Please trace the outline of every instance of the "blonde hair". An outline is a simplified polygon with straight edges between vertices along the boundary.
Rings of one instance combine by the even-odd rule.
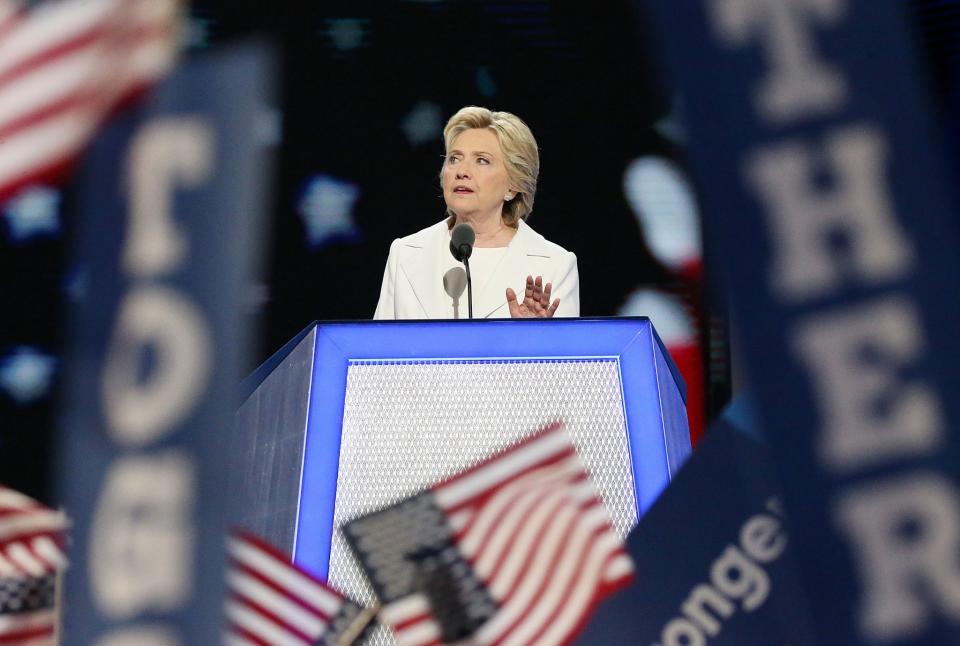
[[[470,129],[490,129],[497,137],[500,146],[504,154],[504,164],[511,187],[516,193],[513,199],[504,203],[502,215],[505,224],[515,228],[521,219],[525,220],[530,214],[533,207],[539,168],[539,154],[537,144],[531,131],[524,121],[512,113],[501,111],[494,112],[484,107],[467,106],[455,113],[448,121],[443,132],[446,152],[448,153],[454,139],[463,132]]]

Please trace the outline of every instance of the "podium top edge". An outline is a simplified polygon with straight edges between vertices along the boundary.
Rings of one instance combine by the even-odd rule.
[[[648,329],[680,392],[682,399],[686,402],[686,384],[649,318],[645,316],[624,317],[590,317],[551,319],[524,319],[424,320],[420,319],[400,320],[323,320],[313,321],[252,372],[240,385],[236,404],[241,405],[257,388],[290,354],[314,329],[321,335],[326,331],[340,342],[343,337],[355,337],[360,327],[371,330],[386,327],[411,329],[409,336],[424,338],[423,328],[441,327],[447,330],[465,327],[495,328],[501,330],[496,334],[501,340],[510,338],[503,327],[511,325],[514,331],[526,326],[558,328],[566,328],[598,325],[611,328],[611,334],[618,339],[604,351],[583,353],[579,355],[618,356],[621,348],[617,343],[631,343],[636,337],[636,333]],[[594,345],[606,336],[590,335]],[[555,353],[546,352],[543,356],[566,356],[565,352]],[[423,354],[424,360],[434,355]],[[525,357],[537,356],[535,352]],[[508,352],[503,357],[514,356]]]

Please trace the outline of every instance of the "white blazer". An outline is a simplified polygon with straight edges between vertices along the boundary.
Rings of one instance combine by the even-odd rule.
[[[374,319],[435,319],[450,318],[452,300],[442,285],[444,270],[450,266],[449,234],[446,219],[436,224],[408,236],[394,240],[390,249]],[[555,317],[579,317],[579,288],[576,255],[545,239],[521,219],[517,232],[509,244],[506,253],[485,285],[473,292],[474,318],[510,318],[505,289],[511,286],[522,301],[527,275],[542,276],[544,284],[552,283],[551,300],[561,299]],[[464,293],[460,310],[462,318],[466,318],[466,297]]]

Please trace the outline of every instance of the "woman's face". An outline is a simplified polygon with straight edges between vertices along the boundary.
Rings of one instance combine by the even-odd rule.
[[[502,153],[496,134],[488,129],[468,129],[457,136],[451,143],[442,172],[442,182],[444,198],[448,209],[459,216],[474,216],[501,215],[505,197],[514,195],[510,188]]]

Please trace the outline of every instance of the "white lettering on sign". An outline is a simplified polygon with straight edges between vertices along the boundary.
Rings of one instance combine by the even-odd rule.
[[[691,591],[680,607],[682,614],[669,620],[661,630],[660,642],[653,646],[677,646],[706,645],[709,637],[715,637],[721,632],[723,622],[731,617],[736,609],[735,602],[739,601],[744,612],[756,611],[768,599],[771,589],[770,577],[761,564],[771,563],[779,558],[787,548],[788,536],[781,518],[769,513],[759,513],[748,518],[740,528],[739,543],[729,543],[710,566],[708,583],[698,583]],[[767,502],[767,508],[775,512],[780,506],[775,498]]]
[[[934,450],[945,438],[945,429],[936,392],[926,381],[900,376],[904,369],[916,368],[924,353],[922,327],[911,301],[900,296],[891,296],[873,302],[853,305],[843,312],[836,310],[810,318],[796,328],[793,343],[799,358],[807,366],[821,411],[822,431],[818,439],[819,456],[831,469],[842,472],[878,465],[898,457],[920,455]]]
[[[102,384],[103,404],[111,436],[126,446],[142,446],[163,437],[192,411],[204,393],[212,371],[212,341],[203,316],[182,293],[168,287],[144,286],[134,288],[126,294],[120,308],[107,357]]]
[[[869,286],[899,276],[911,267],[914,254],[909,242],[898,228],[888,193],[885,169],[886,149],[882,135],[870,127],[850,127],[831,133],[820,150],[798,141],[769,145],[754,153],[747,163],[747,177],[762,201],[770,226],[773,260],[770,280],[776,294],[789,302],[836,293],[848,280]],[[821,186],[816,180],[818,171],[830,179],[830,188]]]
[[[747,46],[754,38],[761,40],[768,72],[756,92],[755,101],[759,115],[772,122],[779,124],[831,112],[842,106],[847,99],[848,89],[840,72],[820,58],[814,43],[814,31],[821,25],[836,25],[845,15],[847,0],[711,0],[708,5],[711,10],[714,27],[722,43],[739,47]]]
[[[178,608],[188,601],[191,595],[194,536],[192,525],[195,480],[194,465],[181,451],[169,450],[159,454],[123,457],[114,461],[105,478],[91,530],[90,573],[93,598],[98,608],[112,620],[130,619],[142,612],[163,612]]]
[[[845,493],[839,500],[836,509],[836,523],[848,535],[858,561],[864,588],[859,611],[861,626],[869,639],[886,642],[909,637],[927,626],[937,612],[953,621],[960,621],[960,500],[951,481],[938,475],[911,475],[863,485]]]
[[[129,199],[129,219],[120,266],[132,284],[120,300],[102,370],[101,401],[109,437],[123,452],[108,465],[90,532],[89,581],[93,602],[108,622],[129,621],[144,613],[170,613],[182,610],[192,601],[196,563],[196,465],[191,454],[178,448],[163,448],[205,396],[213,370],[213,342],[205,316],[185,292],[162,280],[187,266],[190,243],[175,221],[174,197],[178,189],[197,187],[209,179],[214,167],[214,130],[198,118],[181,117],[153,120],[135,134],[126,160],[125,175]],[[169,625],[152,623],[107,633],[97,642],[105,646],[132,644],[170,645],[182,642]]]
[[[698,628],[692,623],[686,619],[678,617],[671,620],[664,628],[661,635],[664,646],[706,646],[707,640]]]
[[[145,625],[118,629],[98,639],[95,646],[180,646],[181,640],[170,630],[164,626]]]
[[[947,439],[941,399],[950,382],[937,383],[921,372],[929,345],[916,302],[903,286],[920,278],[916,273],[919,256],[906,232],[901,230],[889,188],[887,133],[881,127],[847,121],[831,124],[821,143],[806,138],[764,143],[744,155],[743,172],[750,190],[759,196],[770,239],[770,281],[774,298],[791,307],[808,307],[844,296],[844,288],[873,288],[869,302],[828,306],[799,315],[786,334],[791,350],[809,374],[813,403],[821,413],[815,454],[837,531],[848,540],[860,589],[859,631],[868,642],[917,637],[937,620],[960,621],[960,492],[946,474],[957,470],[920,459],[934,458]],[[816,48],[817,31],[851,19],[847,0],[704,0],[710,26],[724,49],[757,44],[765,67],[752,104],[760,120],[778,128],[787,125],[823,130],[810,118],[839,120],[849,105],[849,79]],[[899,480],[879,481],[881,468],[902,468]],[[856,4],[869,12],[870,2]]]
[[[130,219],[123,250],[123,265],[126,272],[133,276],[144,277],[162,275],[175,269],[183,263],[188,253],[187,244],[176,225],[172,203],[177,188],[199,186],[209,178],[213,167],[213,135],[208,125],[197,118],[159,119],[143,127],[135,136],[127,162],[127,179],[130,196]]]

